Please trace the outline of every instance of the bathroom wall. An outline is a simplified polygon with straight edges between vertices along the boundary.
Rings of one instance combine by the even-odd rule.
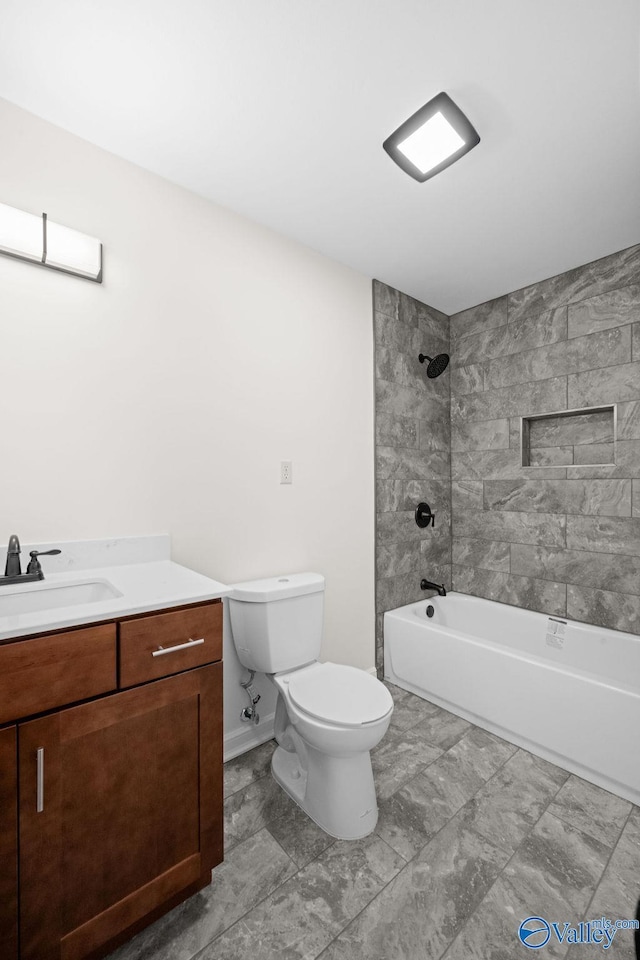
[[[1,100],[0,201],[52,218],[102,239],[104,246],[104,284],[98,285],[0,256],[0,381],[2,385],[2,469],[0,473],[0,544],[15,530],[26,542],[170,532],[175,560],[226,582],[290,571],[318,570],[327,577],[324,657],[368,669],[374,666],[374,512],[371,285],[368,278],[110,154]],[[236,724],[243,701],[236,687],[234,656],[227,646],[227,732]],[[293,460],[293,485],[279,485],[281,459]],[[267,689],[261,711],[270,713]]]
[[[449,321],[444,314],[378,281],[374,281],[376,452],[376,555],[377,667],[382,670],[382,623],[384,611],[432,595],[419,589],[422,577],[451,586],[450,409],[449,368],[437,379],[426,378],[426,366],[419,363],[418,354],[449,353]],[[435,514],[435,526],[421,529],[416,525],[414,516],[416,505],[425,500]]]
[[[456,590],[537,610],[640,634],[640,246],[636,246],[457,314],[451,318],[451,457],[453,533],[453,586]],[[592,421],[586,431],[565,420],[543,421],[544,433],[537,432],[536,467],[520,467],[519,418],[535,414],[617,403],[617,440],[614,465],[597,464],[611,455],[609,425]]]

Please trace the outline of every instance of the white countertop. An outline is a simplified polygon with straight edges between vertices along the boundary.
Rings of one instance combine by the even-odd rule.
[[[0,615],[0,641],[27,635],[60,630],[65,628],[220,598],[228,594],[231,590],[224,584],[195,572],[168,559],[169,537],[127,538],[117,541],[85,541],[79,549],[77,544],[58,544],[63,550],[61,557],[43,557],[41,562],[46,575],[44,581],[0,587],[0,594],[48,590],[73,584],[108,583],[119,595],[107,599],[25,613]],[[22,566],[26,569],[25,552],[28,561],[28,551],[34,546],[23,547]],[[94,544],[90,560],[87,555],[86,544]],[[45,549],[56,544],[38,545],[35,549]],[[98,565],[101,557],[105,562],[103,566]],[[54,572],[47,572],[49,567],[56,568]],[[125,562],[135,558],[141,562]],[[0,557],[5,556],[0,547]],[[86,563],[79,562],[80,556]],[[136,544],[144,549],[136,549]]]

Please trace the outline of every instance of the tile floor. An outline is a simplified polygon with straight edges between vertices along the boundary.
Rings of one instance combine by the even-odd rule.
[[[312,960],[506,960],[533,955],[516,938],[520,920],[532,914],[571,924],[596,917],[633,918],[640,891],[640,809],[396,687],[390,687],[396,706],[389,731],[373,756],[380,811],[376,833],[359,842],[334,841],[309,820],[272,780],[269,767],[273,741],[225,765],[226,860],[213,872],[213,883],[112,954],[110,960]],[[597,946],[548,944],[538,956],[555,959],[569,953],[577,960],[605,957],[622,960],[635,958],[632,932],[618,931],[608,952]]]

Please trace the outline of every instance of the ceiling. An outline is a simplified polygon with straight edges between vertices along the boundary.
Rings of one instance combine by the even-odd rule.
[[[0,95],[63,128],[359,270],[399,288],[449,314],[640,241],[640,103],[638,57],[640,3],[631,0],[108,0],[0,0]],[[442,89],[451,95],[481,134],[481,145],[436,177],[420,184],[402,172],[382,150],[382,141],[403,121]]]

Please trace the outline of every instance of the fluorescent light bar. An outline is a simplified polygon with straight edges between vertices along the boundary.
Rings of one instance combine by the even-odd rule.
[[[0,253],[15,258],[44,265],[56,270],[102,283],[102,245],[98,240],[49,220],[46,214],[39,216],[25,212],[0,202]]]
[[[449,166],[479,143],[481,139],[469,121],[447,94],[441,93],[425,105],[395,131],[383,144],[384,149],[401,168],[416,180],[423,182]]]

